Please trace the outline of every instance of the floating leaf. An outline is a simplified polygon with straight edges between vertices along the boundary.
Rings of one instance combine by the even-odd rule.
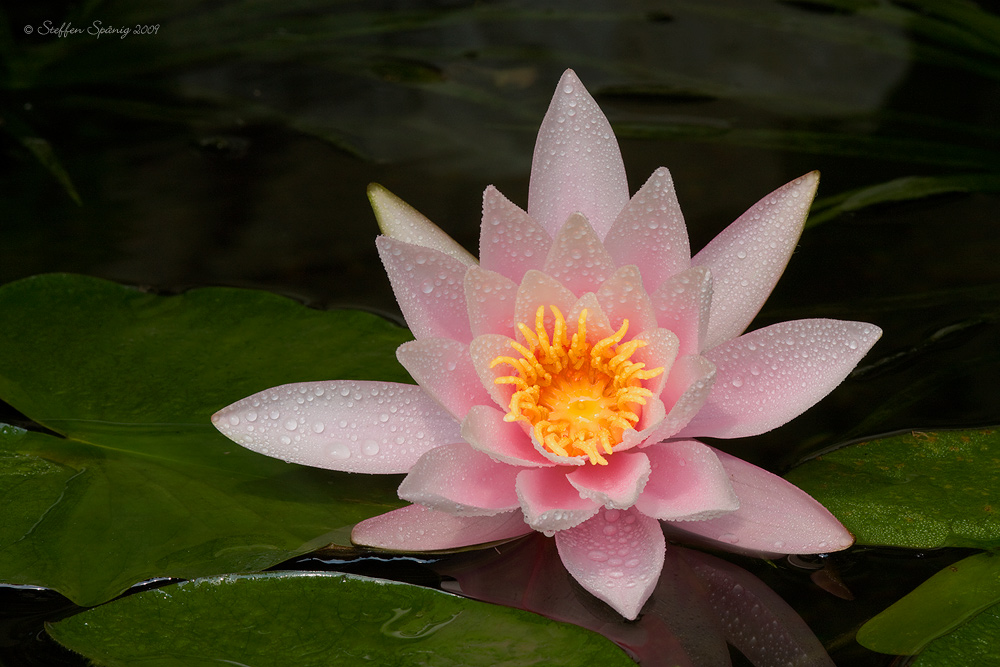
[[[444,592],[392,582],[340,574],[275,572],[261,575],[218,577],[187,582],[133,595],[49,626],[49,632],[58,642],[104,665],[161,664],[205,665],[231,664],[263,666],[295,665],[299,667],[360,664],[497,666],[504,665],[635,665],[621,649],[599,635],[573,625],[553,622],[535,614],[460,598]]]
[[[0,287],[0,397],[38,423],[64,437],[6,427],[0,431],[0,496],[4,509],[0,525],[0,581],[53,587],[81,605],[93,605],[113,597],[132,584],[153,576],[191,577],[262,569],[330,542],[348,544],[350,527],[357,521],[399,506],[394,477],[376,478],[297,467],[245,451],[222,436],[209,423],[211,412],[267,387],[290,382],[338,378],[405,380],[392,352],[410,334],[375,316],[353,311],[320,312],[267,293],[233,289],[198,289],[176,296],[158,296],[97,279],[48,274]]]
[[[884,545],[919,548],[953,546],[986,548],[1000,546],[1000,514],[995,491],[996,480],[1000,477],[1000,432],[992,429],[903,433],[858,443],[827,453],[791,471],[786,478],[819,500],[855,535],[859,544]]]
[[[1000,634],[1000,603],[982,612],[951,633],[929,643],[913,663],[913,667],[994,667],[998,664],[997,655],[996,639]]]
[[[1000,557],[990,551],[969,557],[937,573],[913,591],[865,624],[858,632],[857,639],[860,644],[877,652],[901,655],[914,655],[931,641],[950,632],[974,616],[1000,602]]]

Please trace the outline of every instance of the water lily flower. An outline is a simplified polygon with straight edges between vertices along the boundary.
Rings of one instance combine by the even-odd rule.
[[[819,179],[814,172],[783,186],[754,205],[693,258],[669,171],[660,167],[631,199],[619,148],[608,121],[574,72],[564,73],[537,136],[526,213],[491,187],[485,189],[479,261],[415,210],[377,184],[368,191],[383,234],[376,243],[400,308],[416,340],[400,346],[396,356],[418,384],[340,380],[283,385],[239,401],[212,416],[216,427],[243,447],[291,462],[349,472],[406,474],[398,496],[414,504],[359,523],[351,535],[357,544],[407,551],[439,550],[508,539],[537,530],[553,537],[564,566],[583,587],[630,619],[635,619],[656,585],[665,558],[664,522],[720,547],[760,553],[817,553],[846,549],[854,539],[833,516],[804,492],[770,473],[698,441],[696,437],[735,438],[767,432],[803,412],[839,384],[882,333],[872,324],[822,319],[783,322],[741,335],[774,287],[798,239]]]

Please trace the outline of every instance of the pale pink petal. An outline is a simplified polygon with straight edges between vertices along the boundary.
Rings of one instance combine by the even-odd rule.
[[[586,325],[587,341],[591,346],[617,332],[617,327],[613,328],[594,292],[587,292],[575,302],[569,312],[563,311],[568,330],[567,334],[570,338],[578,329],[579,318],[583,310],[587,310]]]
[[[654,289],[670,276],[689,268],[691,255],[687,231],[669,171],[662,167],[655,171],[620,213],[604,240],[605,247],[618,265],[635,265],[641,267],[643,279],[649,289]]]
[[[373,183],[368,186],[368,196],[382,233],[398,241],[437,250],[456,259],[467,266],[473,266],[477,264],[475,257],[428,219],[381,185]]]
[[[638,268],[634,266],[622,266],[600,286],[596,293],[597,298],[609,320],[617,327],[624,319],[629,320],[629,333],[647,331],[658,327],[656,316],[649,296],[643,288],[643,281]]]
[[[853,537],[830,512],[802,490],[773,474],[721,451],[714,450],[728,474],[740,504],[739,509],[715,519],[670,524],[674,530],[707,538],[717,547],[732,551],[756,554],[804,554],[832,552],[845,549],[853,543]]]
[[[549,535],[578,525],[594,515],[600,506],[592,500],[582,497],[566,478],[566,468],[556,467],[554,468],[538,468],[522,470],[517,476],[516,490],[526,522],[533,528]]]
[[[634,620],[657,584],[664,560],[666,544],[660,525],[656,520],[643,515],[633,508],[629,510],[603,509],[594,517],[579,526],[556,533],[556,544],[561,558],[568,571],[586,590],[607,603],[627,619]]]
[[[798,240],[819,180],[819,172],[812,172],[783,186],[761,200],[723,231],[692,259],[692,265],[708,267],[712,272],[714,294],[708,332],[702,348],[707,350],[742,333],[750,323],[772,290],[783,271]]]
[[[704,357],[697,355],[687,355],[676,360],[671,369],[666,385],[659,396],[668,410],[666,416],[649,438],[652,443],[672,437],[682,430],[702,408],[709,396],[715,379],[716,370],[714,364]]]
[[[471,336],[464,287],[464,276],[469,267],[453,257],[436,250],[397,241],[381,235],[376,240],[376,244],[397,301],[409,327],[416,338],[445,337],[469,343]]]
[[[636,362],[643,363],[647,369],[663,368],[663,372],[654,378],[643,381],[643,386],[652,391],[654,396],[660,396],[669,378],[677,355],[679,343],[676,335],[670,330],[655,328],[651,330],[642,331],[635,339],[646,341],[647,345],[637,349],[630,359]]]
[[[505,413],[487,405],[478,405],[472,407],[466,416],[461,429],[462,436],[473,448],[486,454],[495,460],[514,465],[528,467],[548,467],[554,465],[537,452],[523,426],[520,422],[504,422]]]
[[[352,531],[351,540],[358,545],[396,551],[441,551],[459,549],[469,546],[509,540],[532,532],[519,511],[499,514],[492,516],[462,517],[432,510],[419,505],[411,505],[359,522]]]
[[[608,465],[583,465],[565,477],[571,485],[578,490],[579,494],[609,508],[626,509],[634,504],[648,481],[651,469],[649,460],[644,453],[616,452],[608,459]]]
[[[644,514],[657,519],[671,521],[698,521],[714,518],[735,510],[739,507],[739,502],[725,469],[712,449],[696,441],[682,440],[652,445],[641,450],[649,457],[652,469],[648,483],[635,504],[636,508]]]
[[[524,211],[504,197],[495,187],[490,186],[484,191],[482,226],[480,241],[481,267],[499,273],[519,283],[527,270],[541,269],[552,242],[552,236]]]
[[[629,199],[627,179],[620,151],[612,129],[604,114],[572,70],[567,70],[561,78],[538,133],[533,158],[529,189],[528,213],[554,236],[571,214],[579,212],[586,216],[602,239]]]
[[[539,271],[527,271],[518,289],[514,319],[515,323],[524,323],[530,330],[535,331],[536,313],[539,307],[545,307],[545,322],[546,330],[551,333],[554,320],[549,307],[553,305],[557,307],[566,318],[570,314],[574,305],[577,301],[576,295],[556,280],[546,274]]]
[[[418,386],[381,382],[351,381],[321,381],[289,384],[265,390],[236,402],[213,415],[213,424],[226,436],[247,449],[293,463],[341,471],[385,474],[405,472],[426,452],[438,446],[460,440],[459,424],[448,412]]]
[[[706,267],[693,267],[667,279],[651,294],[651,299],[659,326],[673,331],[680,340],[679,355],[699,354],[703,348],[703,343],[708,327],[713,290],[713,282],[711,273]]]
[[[588,221],[582,214],[573,214],[559,230],[545,260],[543,271],[560,282],[577,296],[595,290],[614,273],[616,266]]]
[[[396,351],[397,359],[423,389],[440,403],[460,422],[473,405],[491,402],[489,394],[485,390],[472,364],[468,345],[446,338],[425,338],[402,344]]]
[[[465,293],[471,330],[473,337],[485,334],[497,334],[510,335],[514,329],[515,323],[513,318],[518,285],[499,273],[487,270],[472,268],[465,275]]]
[[[514,489],[515,481],[519,468],[492,460],[489,456],[470,447],[467,443],[460,442],[441,446],[423,455],[413,466],[401,484],[398,491],[400,498],[436,510],[459,516],[490,516],[516,509],[520,504]]]
[[[514,391],[511,384],[499,384],[494,381],[498,378],[514,374],[514,368],[504,363],[492,366],[493,360],[499,357],[512,357],[516,359],[520,357],[519,353],[510,345],[515,341],[509,337],[496,334],[486,334],[473,339],[469,349],[473,367],[480,379],[481,386],[485,389],[495,403],[506,411],[509,407],[510,400]]]
[[[679,435],[690,437],[710,437],[731,438],[757,435],[782,425],[806,410],[839,385],[881,335],[881,330],[872,324],[824,319],[806,319],[779,323],[750,333],[710,350],[706,355],[717,367],[716,382],[705,404]]]
[[[834,664],[817,638],[801,617],[776,593],[759,579],[741,568],[710,555],[686,549],[674,549],[695,572],[705,585],[708,601],[720,620],[727,640],[754,665],[793,665],[797,667],[834,667]]]

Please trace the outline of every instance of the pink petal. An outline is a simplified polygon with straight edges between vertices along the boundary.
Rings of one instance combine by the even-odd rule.
[[[517,477],[516,489],[526,521],[533,529],[550,534],[576,526],[590,518],[598,511],[599,507],[594,501],[581,497],[579,492],[566,480],[566,467],[540,468],[522,470]]]
[[[632,356],[632,360],[645,364],[646,369],[664,368],[663,372],[654,378],[644,381],[642,385],[652,391],[654,396],[659,396],[666,385],[676,358],[679,344],[677,336],[670,330],[655,328],[651,330],[643,331],[634,339],[646,341],[647,345],[638,349]]]
[[[684,436],[732,438],[756,435],[780,426],[805,411],[839,385],[881,335],[881,330],[872,324],[824,319],[807,319],[779,323],[750,333],[710,350],[706,355],[717,367],[716,382],[704,406],[680,434]]]
[[[720,619],[727,639],[754,665],[795,665],[801,667],[834,667],[834,664],[817,638],[799,615],[779,596],[758,578],[737,566],[706,554],[686,549],[673,549],[698,575],[706,589],[708,601]]]
[[[441,445],[461,440],[458,422],[419,387],[394,383],[355,381],[324,381],[289,384],[266,390],[232,404],[213,415],[213,424],[225,435],[247,449],[293,463],[348,472],[381,473],[385,474],[405,472],[426,452]]]
[[[697,355],[690,355],[678,358],[671,368],[669,376],[660,397],[668,411],[665,418],[648,439],[654,442],[672,437],[682,430],[702,408],[709,396],[715,379],[716,370],[714,364],[704,357]]]
[[[515,509],[520,505],[514,489],[516,476],[520,468],[494,461],[484,453],[474,450],[465,442],[441,446],[423,455],[413,466],[399,488],[399,498],[436,510],[459,516],[490,516]]]
[[[514,390],[511,385],[505,384],[498,385],[495,381],[498,377],[508,376],[514,372],[512,368],[506,364],[500,364],[491,368],[492,361],[498,357],[510,356],[516,359],[520,356],[511,346],[513,339],[498,334],[487,334],[474,338],[469,349],[473,367],[479,376],[481,385],[487,392],[495,403],[506,411],[509,407],[510,400]]]
[[[566,476],[571,485],[578,490],[579,494],[609,508],[626,509],[634,504],[645,486],[649,478],[651,469],[649,460],[644,453],[616,452],[608,458],[608,465],[583,465]]]
[[[582,214],[572,214],[556,235],[545,261],[543,272],[559,281],[572,292],[578,295],[595,290],[614,273],[615,265],[588,220]]]
[[[692,265],[709,267],[713,276],[714,290],[711,317],[703,349],[709,349],[742,333],[752,320],[770,293],[784,269],[799,237],[819,180],[819,172],[812,172],[783,186],[761,200],[723,231],[692,259]]]
[[[416,338],[443,337],[469,343],[471,336],[464,287],[464,277],[469,266],[439,251],[394,240],[384,236],[376,238],[376,244],[397,300],[408,325]]]
[[[706,267],[693,267],[664,281],[650,297],[659,326],[673,331],[680,340],[679,355],[700,354],[708,327],[713,291],[713,283],[711,273]]]
[[[466,273],[465,280],[466,299],[471,330],[473,337],[485,334],[495,334],[510,335],[514,330],[515,323],[513,317],[518,285],[499,273],[482,269],[473,268]]]
[[[504,421],[505,413],[487,405],[478,405],[472,407],[466,416],[461,428],[462,436],[473,448],[486,454],[498,461],[517,466],[532,467],[549,467],[554,465],[537,452],[521,423]]]
[[[475,257],[428,219],[381,185],[373,183],[368,186],[368,196],[383,234],[398,241],[439,251],[456,259],[467,266],[473,266],[477,264]]]
[[[563,311],[568,330],[569,337],[577,331],[579,317],[583,310],[587,310],[586,326],[587,340],[592,345],[612,335],[617,331],[617,327],[612,328],[609,320],[596,296],[593,292],[587,292],[577,300],[569,312]]]
[[[463,419],[471,406],[491,402],[490,397],[483,387],[475,370],[466,344],[445,338],[426,338],[406,343],[397,348],[396,357],[417,383],[452,414],[459,423]]]
[[[576,295],[556,280],[546,274],[539,271],[527,271],[518,290],[514,318],[515,323],[523,323],[534,332],[537,311],[539,307],[545,306],[545,329],[551,333],[554,319],[548,306],[554,305],[568,318],[577,299]]]
[[[730,479],[740,504],[739,509],[714,519],[670,524],[678,532],[706,537],[717,547],[732,551],[759,554],[804,554],[833,552],[845,549],[853,543],[853,536],[819,503],[803,491],[778,476],[723,452],[715,450]]]
[[[579,212],[586,216],[600,237],[605,236],[616,218],[628,201],[628,186],[621,154],[612,129],[603,113],[572,70],[567,70],[561,78],[539,131],[534,151],[529,189],[528,213],[554,236],[571,214]]]
[[[419,505],[410,505],[360,522],[353,529],[351,539],[355,544],[389,550],[402,551],[435,551],[459,549],[468,546],[509,540],[532,532],[520,512],[511,512],[489,516],[461,517],[432,510]]]
[[[656,316],[649,296],[643,288],[643,282],[638,268],[634,266],[622,266],[600,286],[596,293],[597,298],[610,322],[615,324],[616,330],[623,320],[629,319],[629,333],[648,331],[658,327]]]
[[[643,514],[660,520],[677,521],[699,521],[717,517],[737,509],[739,502],[725,469],[711,448],[691,439],[657,444],[645,448],[641,451],[648,456],[652,467],[649,481],[635,505]]]
[[[687,231],[669,171],[662,167],[655,171],[620,213],[604,240],[605,246],[617,265],[635,265],[641,267],[643,279],[650,290],[654,289],[671,276],[690,267],[690,249]]]
[[[556,542],[560,557],[569,572],[586,590],[607,603],[627,619],[634,620],[656,586],[664,562],[665,540],[658,522],[633,510],[602,509],[597,515],[579,526],[556,533]]]
[[[481,267],[497,272],[517,282],[521,280],[525,272],[532,269],[541,269],[552,242],[550,234],[525,212],[507,199],[492,185],[484,191],[483,204],[482,231],[480,241]]]

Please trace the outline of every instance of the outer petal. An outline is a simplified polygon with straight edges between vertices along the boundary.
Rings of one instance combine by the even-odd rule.
[[[491,402],[472,364],[468,345],[446,338],[426,338],[402,344],[396,351],[397,359],[424,390],[439,402],[460,422],[473,405]]]
[[[612,129],[603,113],[572,70],[566,70],[561,79],[540,128],[534,151],[529,189],[528,213],[554,235],[572,213],[579,212],[586,216],[600,237],[604,237],[628,200],[628,186],[621,154]]]
[[[740,503],[739,509],[715,519],[672,524],[672,528],[709,539],[718,547],[733,551],[760,553],[806,554],[831,552],[845,549],[853,543],[853,536],[821,505],[802,490],[779,477],[719,450],[715,450],[731,481]]]
[[[713,289],[712,273],[705,267],[693,267],[671,277],[660,285],[651,296],[651,302],[654,308],[659,326],[673,331],[680,338],[680,355],[701,353],[708,327]]]
[[[598,510],[600,506],[592,500],[581,497],[579,493],[566,479],[566,469],[561,467],[522,470],[517,476],[516,489],[526,521],[533,528],[549,535],[578,525],[593,516]]]
[[[381,185],[373,183],[368,186],[368,196],[376,216],[381,231],[385,235],[399,241],[440,251],[469,266],[477,265],[476,258],[428,219]]]
[[[496,272],[473,268],[465,274],[465,290],[469,321],[473,337],[485,334],[495,334],[510,335],[514,328],[513,316],[518,286],[509,279]]]
[[[752,332],[709,351],[706,355],[717,367],[716,382],[704,406],[680,434],[684,436],[733,438],[756,435],[780,426],[805,411],[837,386],[881,335],[881,330],[872,324],[824,319],[807,319],[780,323]]]
[[[491,367],[492,361],[501,356],[512,356],[516,359],[518,354],[511,346],[513,339],[497,334],[487,334],[475,338],[470,345],[470,351],[473,367],[479,376],[481,384],[496,404],[505,410],[509,408],[510,399],[514,391],[511,385],[499,385],[494,381],[500,377],[510,375],[514,370],[506,364],[500,364],[495,367]]]
[[[463,282],[468,266],[454,258],[439,251],[398,241],[382,236],[376,239],[376,244],[397,300],[408,325],[416,338],[435,337],[444,337],[466,342],[471,341],[471,336]]]
[[[647,331],[658,327],[656,316],[649,296],[645,291],[639,269],[635,266],[622,266],[602,284],[596,293],[597,298],[609,320],[614,323],[616,329],[624,319],[629,319],[629,332],[638,332]]]
[[[538,453],[521,424],[505,421],[503,412],[487,405],[479,405],[471,407],[461,427],[462,436],[473,448],[486,454],[498,461],[513,465],[527,467],[550,467],[554,465]]]
[[[635,505],[643,514],[657,519],[671,521],[699,521],[714,518],[735,510],[740,506],[726,471],[712,449],[696,441],[684,440],[652,445],[642,450],[649,458],[652,468],[650,479]]]
[[[690,250],[688,234],[669,171],[662,167],[655,171],[620,213],[604,240],[605,247],[618,265],[636,265],[641,267],[644,282],[652,289],[674,274],[690,268]]]
[[[516,282],[520,281],[527,270],[541,269],[552,242],[551,235],[524,211],[504,197],[495,187],[490,186],[484,191],[482,226],[480,241],[480,255],[482,268],[500,273]]]
[[[572,214],[558,232],[546,258],[543,271],[560,282],[574,293],[578,295],[595,290],[614,273],[614,263],[587,219],[582,214]]]
[[[532,532],[520,512],[510,512],[491,516],[461,517],[436,511],[417,505],[411,505],[363,521],[356,525],[352,531],[351,539],[355,544],[389,550],[404,551],[427,551],[450,550],[472,545],[509,540]]]
[[[439,447],[427,453],[417,461],[399,487],[399,498],[436,510],[459,516],[490,516],[515,509],[520,505],[513,487],[519,468],[494,461],[488,456],[471,448],[467,443],[462,442]]]
[[[225,435],[247,449],[293,463],[348,472],[383,473],[404,473],[425,453],[438,446],[460,440],[459,423],[418,386],[379,382],[349,381],[325,381],[289,384],[269,389],[241,400],[217,412],[212,418],[214,425]]]
[[[654,378],[644,381],[644,386],[653,392],[654,396],[659,396],[666,385],[678,353],[678,338],[674,333],[665,329],[655,328],[651,330],[643,331],[634,339],[646,341],[647,345],[636,350],[631,359],[645,364],[646,369],[664,368],[663,373]]]
[[[565,477],[571,485],[578,490],[579,494],[609,508],[626,509],[634,504],[649,480],[651,470],[650,461],[644,453],[617,452],[608,459],[608,465],[583,465]]]
[[[756,204],[722,232],[691,260],[693,265],[711,268],[714,281],[713,305],[707,337],[703,349],[709,349],[742,333],[762,306],[784,269],[799,237],[819,181],[819,172],[812,172],[781,187]]]
[[[634,620],[656,585],[663,566],[666,546],[664,537],[658,522],[633,510],[601,510],[597,516],[574,528],[556,533],[556,543],[561,558],[567,569],[582,586],[594,595],[607,603],[627,619]]]

